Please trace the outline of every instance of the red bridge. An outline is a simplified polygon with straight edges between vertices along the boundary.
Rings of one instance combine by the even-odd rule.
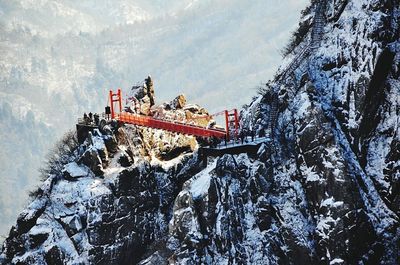
[[[122,111],[122,102],[121,89],[118,89],[117,93],[109,92],[111,106],[106,114],[111,114],[111,119],[115,119],[121,122],[152,128],[158,129],[201,137],[210,137],[225,138],[229,139],[230,131],[229,133],[231,127],[233,129],[235,136],[237,136],[239,124],[237,110],[227,111],[220,112],[225,114],[226,130],[211,128],[207,128],[190,124],[173,121],[158,119],[149,116],[136,114]],[[115,113],[115,103],[118,103],[119,113]]]

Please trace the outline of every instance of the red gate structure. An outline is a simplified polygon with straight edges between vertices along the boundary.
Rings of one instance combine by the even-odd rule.
[[[233,128],[234,138],[234,139],[238,139],[239,123],[238,114],[237,109],[234,109],[230,111],[226,110],[224,111],[225,113],[225,117],[226,129],[227,139],[230,139],[230,128]]]
[[[117,101],[119,108],[119,112],[122,112],[122,101],[121,90],[122,89],[118,88],[117,93],[113,93],[113,92],[111,89],[109,93],[111,108],[111,119],[115,119],[115,108],[114,103],[116,103]]]

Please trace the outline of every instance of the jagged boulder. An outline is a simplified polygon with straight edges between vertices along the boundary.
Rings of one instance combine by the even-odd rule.
[[[217,160],[216,171],[217,174],[221,176],[228,173],[233,174],[237,172],[238,170],[238,165],[233,155],[226,154]]]
[[[47,264],[61,265],[64,264],[63,261],[65,259],[65,255],[63,253],[60,249],[60,248],[54,245],[53,244],[45,253],[45,260]]]
[[[109,136],[104,138],[104,143],[106,147],[107,153],[113,154],[117,152],[118,150],[118,142],[114,134]]]
[[[174,109],[183,109],[185,107],[186,103],[186,99],[184,95],[180,95],[175,98],[175,99],[171,101],[170,105],[173,106]]]
[[[61,224],[62,222],[64,228],[70,237],[71,237],[82,230],[84,228],[82,224],[81,217],[78,215],[71,215],[73,216],[68,216],[61,218],[60,219]]]
[[[134,161],[131,155],[127,152],[123,152],[120,156],[118,161],[120,165],[124,167],[128,167],[132,165]]]
[[[154,106],[155,102],[155,97],[153,81],[152,82],[151,76],[148,76],[142,85],[133,86],[128,97],[129,103],[127,107],[129,111],[145,115],[150,115],[152,106]]]
[[[45,198],[39,198],[38,200],[33,203],[24,211],[20,214],[17,220],[17,224],[16,228],[18,232],[18,233],[22,234],[27,232],[35,225],[37,220],[43,213],[44,212],[48,202]]]
[[[199,232],[200,229],[198,221],[197,214],[194,207],[194,203],[190,192],[183,190],[185,191],[180,192],[178,196],[175,201],[173,210],[174,214],[170,222],[169,227],[169,231],[171,235],[175,236],[182,242],[189,243],[193,242],[197,243],[201,235]]]
[[[102,161],[99,155],[96,150],[90,149],[88,150],[86,150],[80,158],[79,161],[79,163],[81,163],[87,166],[95,175],[100,176],[104,174],[103,166]]]
[[[30,232],[29,235],[29,243],[31,248],[35,248],[42,244],[49,236],[49,231],[39,231],[37,232]]]
[[[150,75],[145,79],[145,83],[146,93],[150,101],[150,106],[153,106],[155,102],[154,94],[154,88],[153,81]]]

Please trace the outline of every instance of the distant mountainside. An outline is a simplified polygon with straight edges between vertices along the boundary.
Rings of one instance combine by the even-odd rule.
[[[18,1],[0,1],[0,136],[4,140],[0,142],[0,235],[5,235],[18,214],[27,203],[27,195],[38,183],[38,169],[45,159],[45,155],[63,133],[74,127],[77,118],[85,112],[101,112],[107,103],[107,90],[119,87],[126,91],[137,81],[152,73],[159,90],[157,100],[161,102],[170,99],[172,95],[183,93],[190,99],[208,107],[213,111],[221,110],[221,105],[240,105],[250,100],[251,93],[232,88],[238,86],[249,88],[257,86],[261,80],[271,76],[279,60],[278,43],[286,40],[289,28],[296,24],[298,13],[292,16],[280,15],[278,11],[286,8],[287,2],[278,4],[272,8],[263,0],[248,2],[238,1],[204,1],[182,0],[166,1],[122,0],[115,1],[103,0],[91,2],[87,1],[22,0]],[[298,1],[290,0],[290,4],[295,11],[304,6],[306,0]],[[258,25],[268,25],[273,18],[279,21],[272,26],[264,27]],[[205,95],[204,91],[209,91],[209,96]]]

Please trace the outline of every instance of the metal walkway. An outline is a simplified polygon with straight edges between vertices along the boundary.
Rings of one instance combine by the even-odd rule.
[[[121,122],[130,124],[152,128],[156,129],[160,129],[168,131],[201,137],[207,137],[226,138],[226,131],[217,129],[210,128],[206,128],[199,126],[172,121],[163,120],[154,118],[150,116],[141,115],[125,112],[122,112],[115,114],[115,119]]]
[[[223,142],[215,147],[199,147],[199,154],[202,159],[207,159],[208,156],[216,157],[217,156],[221,156],[225,154],[230,154],[234,155],[242,153],[247,153],[250,157],[255,157],[261,145],[266,142],[270,141],[270,137],[255,138],[253,142],[249,136],[244,143],[239,142],[231,141],[225,144]]]

